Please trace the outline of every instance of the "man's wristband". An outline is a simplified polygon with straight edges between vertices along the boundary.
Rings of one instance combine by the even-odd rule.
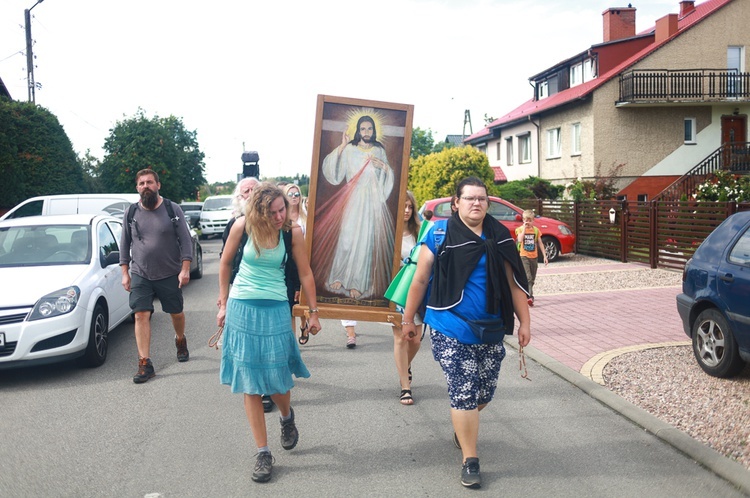
[[[413,323],[408,321],[402,321],[401,323],[402,327],[404,325],[413,325]]]
[[[313,308],[308,310],[308,312],[311,314],[315,313],[319,313],[319,310],[317,308]]]

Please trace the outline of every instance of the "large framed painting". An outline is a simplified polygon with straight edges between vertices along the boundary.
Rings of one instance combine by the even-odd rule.
[[[320,95],[318,97],[308,204],[307,249],[316,285],[317,302],[321,317],[371,321],[400,321],[400,314],[395,312],[395,305],[383,296],[400,265],[400,249],[411,140],[413,105]],[[294,315],[302,315],[310,303],[303,294]]]

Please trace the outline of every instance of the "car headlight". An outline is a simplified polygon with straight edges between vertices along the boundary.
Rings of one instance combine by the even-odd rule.
[[[80,297],[80,289],[76,286],[70,286],[51,293],[44,296],[36,303],[29,316],[28,321],[44,319],[69,313],[73,311],[77,305]]]
[[[566,225],[560,224],[562,225],[558,225],[558,229],[562,234],[567,235],[573,235],[573,233],[571,229]]]

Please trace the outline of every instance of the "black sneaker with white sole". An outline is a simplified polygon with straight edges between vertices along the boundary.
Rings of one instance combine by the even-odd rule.
[[[468,457],[462,465],[461,476],[461,484],[467,488],[476,489],[481,487],[481,480],[479,459],[474,457]]]

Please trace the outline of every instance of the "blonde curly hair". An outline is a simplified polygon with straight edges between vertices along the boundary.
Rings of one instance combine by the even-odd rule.
[[[286,211],[285,220],[281,230],[287,231],[291,229],[291,221],[289,215],[289,203],[281,189],[269,182],[264,181],[255,186],[251,197],[248,201],[245,208],[245,229],[248,234],[252,234],[252,241],[257,254],[260,255],[260,248],[271,248],[277,246],[279,239],[279,235],[274,228],[271,220],[270,207],[275,200],[280,197],[284,200]]]

